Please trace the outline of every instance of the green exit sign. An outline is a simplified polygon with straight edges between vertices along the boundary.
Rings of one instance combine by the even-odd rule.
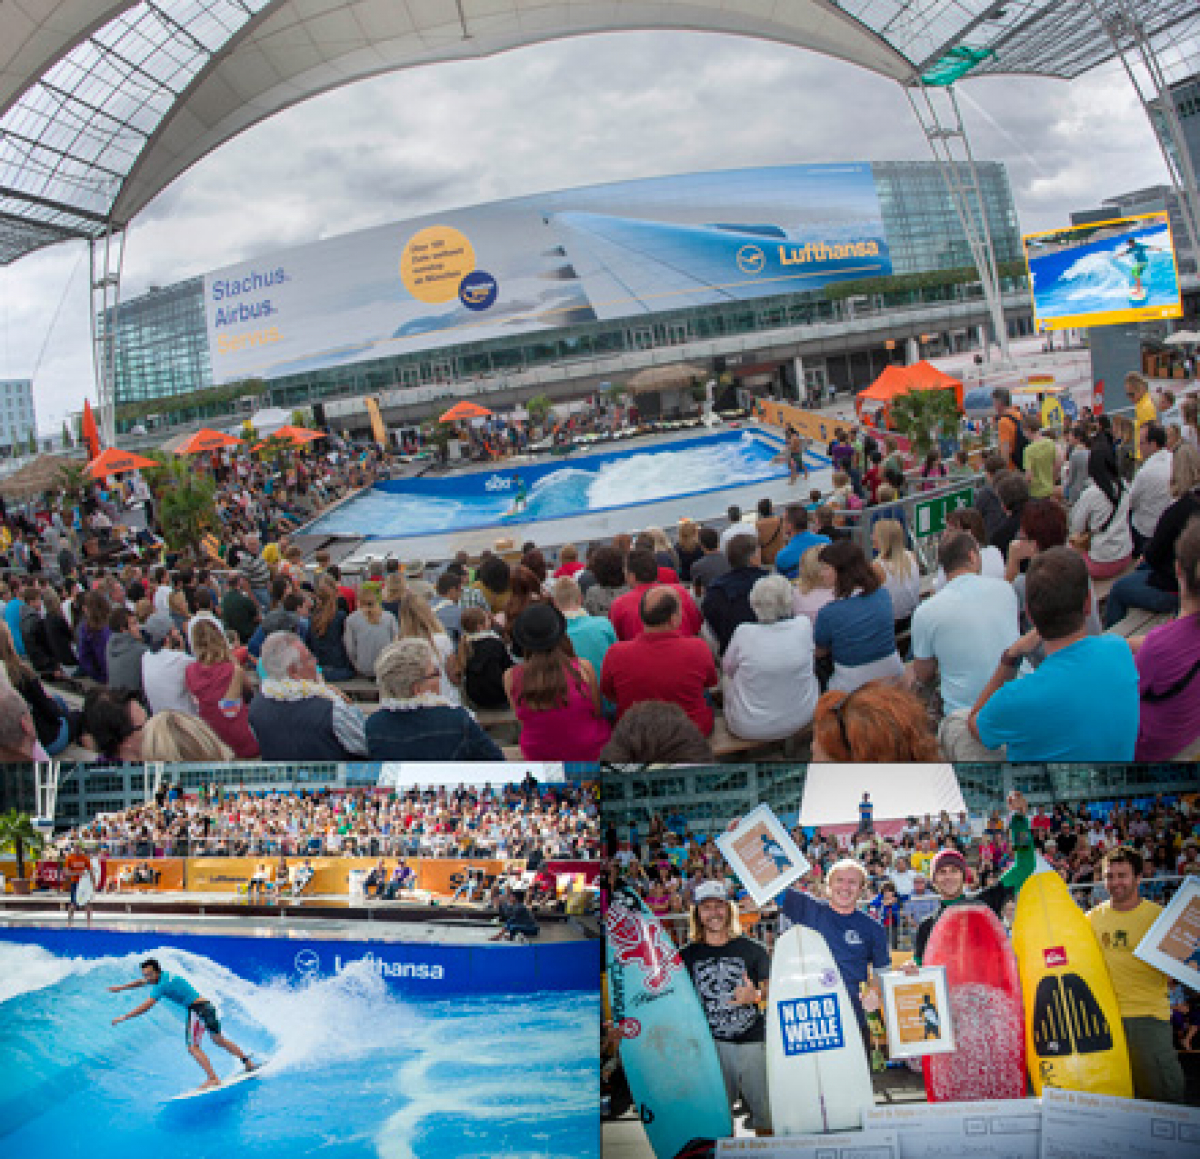
[[[950,512],[970,507],[973,501],[973,488],[968,487],[935,497],[915,504],[913,534],[919,538],[939,534],[945,530],[947,517]]]

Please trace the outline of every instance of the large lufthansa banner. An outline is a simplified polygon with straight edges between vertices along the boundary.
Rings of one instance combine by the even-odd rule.
[[[833,281],[890,274],[891,262],[870,164],[790,166],[674,176],[537,195],[382,226],[295,248],[215,272],[205,277],[206,318],[214,379],[221,382],[251,376],[270,377],[433,348],[597,321],[820,288]]]

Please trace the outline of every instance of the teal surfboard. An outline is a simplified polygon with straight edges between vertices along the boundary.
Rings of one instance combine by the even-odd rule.
[[[625,1073],[656,1159],[675,1159],[690,1143],[731,1137],[733,1126],[716,1049],[699,1000],[682,959],[666,931],[635,893],[621,890],[615,894],[606,916],[606,959],[613,1020],[622,1035],[620,1054]]]

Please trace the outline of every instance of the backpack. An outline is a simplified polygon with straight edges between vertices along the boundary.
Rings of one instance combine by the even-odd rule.
[[[1016,465],[1016,469],[1024,470],[1024,453],[1031,441],[1025,432],[1019,413],[1014,409],[1005,413],[1001,418],[1006,418],[1014,424],[1015,432],[1012,458]]]

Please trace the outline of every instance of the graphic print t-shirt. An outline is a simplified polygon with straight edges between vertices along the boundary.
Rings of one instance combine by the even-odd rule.
[[[681,950],[681,956],[688,970],[699,996],[714,1039],[738,1043],[765,1041],[765,1019],[757,1006],[733,1004],[734,992],[747,974],[752,984],[760,987],[770,977],[770,958],[761,944],[749,938],[738,936],[719,948],[695,942]]]

